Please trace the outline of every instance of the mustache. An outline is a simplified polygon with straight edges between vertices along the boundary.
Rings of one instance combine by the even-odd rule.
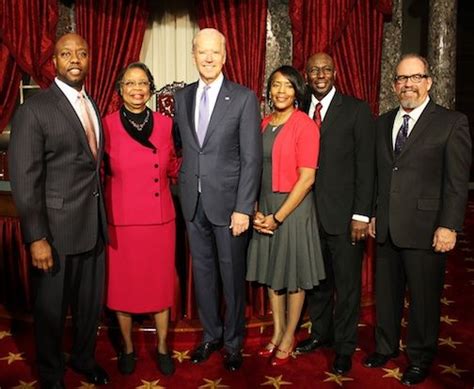
[[[400,92],[403,93],[408,91],[417,92],[418,90],[418,88],[410,87],[402,87]]]

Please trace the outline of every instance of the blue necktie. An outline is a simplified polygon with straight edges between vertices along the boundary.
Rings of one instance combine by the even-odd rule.
[[[399,155],[402,149],[405,144],[408,137],[409,122],[410,116],[406,114],[404,115],[403,116],[403,121],[402,125],[399,130],[395,141],[395,142],[394,152],[397,157]]]
[[[208,125],[209,121],[209,106],[208,97],[207,93],[210,87],[208,85],[204,86],[199,105],[198,123],[197,130],[197,135],[200,146],[202,146],[207,130]]]

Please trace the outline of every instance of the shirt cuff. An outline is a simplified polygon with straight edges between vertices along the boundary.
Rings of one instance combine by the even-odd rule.
[[[369,217],[357,214],[355,214],[352,216],[352,220],[360,221],[363,222],[368,223],[370,222],[370,218]]]

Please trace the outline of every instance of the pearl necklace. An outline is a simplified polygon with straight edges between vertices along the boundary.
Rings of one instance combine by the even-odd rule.
[[[137,131],[141,132],[146,124],[148,123],[150,116],[150,112],[151,111],[147,110],[146,116],[143,122],[144,123],[139,124],[132,120],[133,119],[128,118],[124,110],[124,113],[123,111],[124,116],[127,120]]]

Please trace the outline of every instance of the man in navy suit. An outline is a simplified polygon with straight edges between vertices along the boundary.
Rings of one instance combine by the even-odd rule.
[[[211,353],[224,346],[226,351],[224,366],[231,371],[239,369],[242,363],[241,349],[245,330],[245,282],[246,252],[250,219],[253,214],[259,186],[262,160],[259,105],[255,94],[250,90],[225,78],[221,72],[226,59],[225,37],[216,29],[203,29],[193,38],[193,58],[199,73],[199,80],[176,93],[175,98],[175,122],[179,130],[182,143],[183,161],[179,176],[180,200],[187,227],[191,251],[195,290],[199,315],[204,331],[202,343],[191,354],[191,361],[196,364],[207,360]],[[224,323],[220,317],[219,278],[222,282],[226,310]]]
[[[371,222],[369,232],[377,241],[376,278],[376,298],[377,324],[375,334],[377,351],[365,358],[364,365],[371,368],[381,367],[398,355],[401,322],[406,283],[410,293],[407,346],[407,353],[410,363],[402,378],[402,383],[409,385],[420,383],[426,378],[437,349],[440,315],[440,300],[443,287],[447,253],[455,247],[457,233],[462,227],[468,191],[469,172],[471,161],[471,142],[467,117],[460,113],[443,108],[432,101],[428,95],[432,82],[427,61],[419,55],[409,54],[402,57],[395,70],[393,88],[401,105],[380,117],[377,122],[376,156],[377,162],[377,187],[375,217]]]
[[[64,357],[61,350],[64,321],[70,305],[73,320],[74,338],[70,366],[93,384],[104,384],[108,382],[108,375],[95,361],[94,355],[97,330],[101,311],[104,276],[104,242],[106,238],[106,222],[99,171],[102,158],[102,129],[99,114],[93,101],[84,91],[83,82],[89,67],[89,49],[84,39],[76,34],[66,34],[56,42],[53,60],[58,75],[49,88],[40,92],[26,101],[16,112],[12,125],[11,141],[9,147],[9,162],[13,197],[19,214],[24,241],[29,247],[32,259],[35,290],[34,314],[38,370],[42,388],[64,388],[63,378],[65,367]]]

